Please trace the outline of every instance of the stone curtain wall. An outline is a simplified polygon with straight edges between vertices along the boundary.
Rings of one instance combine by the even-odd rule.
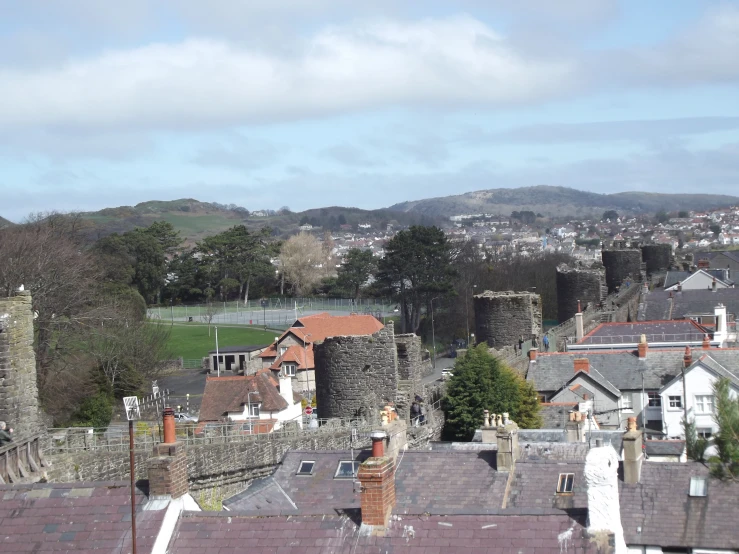
[[[505,346],[518,345],[519,337],[523,335],[524,341],[530,341],[534,335],[538,341],[542,333],[542,320],[541,299],[538,294],[526,292],[498,292],[487,291],[474,297],[476,339],[478,342],[486,341],[489,347],[500,349]]]
[[[597,269],[586,269],[572,268],[563,263],[557,269],[556,279],[557,299],[557,314],[559,324],[574,317],[577,310],[577,302],[580,300],[583,311],[589,303],[597,305],[603,300],[605,291],[605,274],[603,270]]]
[[[35,434],[43,430],[43,425],[38,398],[36,363],[33,347],[34,336],[32,302],[29,291],[21,291],[12,297],[0,299],[0,420],[6,421],[9,427],[14,428],[14,435],[19,438]]]
[[[397,353],[398,378],[404,380],[419,381],[422,376],[422,347],[421,338],[414,334],[401,334],[394,337]]]
[[[395,401],[398,388],[398,377],[394,328],[391,322],[388,325],[371,336],[351,336],[331,337],[320,343],[314,345],[316,373],[316,389],[319,414],[321,418],[352,418],[378,410],[383,403]]]
[[[670,269],[673,264],[672,246],[668,244],[657,244],[653,245],[645,245],[641,247],[642,255],[642,259],[646,265],[646,270],[648,275]]]
[[[620,249],[616,250],[602,250],[602,261],[605,268],[605,276],[609,294],[612,293],[629,277],[633,282],[641,282],[641,265],[642,261],[640,249]]]

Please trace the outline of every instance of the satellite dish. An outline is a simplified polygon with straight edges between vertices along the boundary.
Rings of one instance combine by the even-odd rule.
[[[140,413],[138,399],[135,395],[131,397],[123,397],[124,406],[126,411],[126,416],[128,421],[136,420],[140,419]]]

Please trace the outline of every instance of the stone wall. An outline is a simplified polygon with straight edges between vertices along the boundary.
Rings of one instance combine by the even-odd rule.
[[[385,402],[395,402],[398,389],[397,357],[393,325],[391,321],[387,326],[370,336],[344,336],[328,338],[321,343],[314,344],[316,375],[316,389],[319,412],[322,418],[352,418],[361,415],[370,415]]]
[[[39,405],[35,354],[33,348],[34,335],[32,302],[30,292],[22,291],[12,297],[0,299],[0,420],[6,421],[9,427],[13,428],[16,437],[24,437],[42,431],[44,427]]]
[[[628,277],[634,282],[641,282],[641,265],[642,261],[640,249],[635,248],[614,250],[602,250],[602,261],[605,268],[605,276],[609,294],[613,293]]]
[[[605,272],[601,269],[588,269],[572,268],[562,263],[557,269],[556,278],[557,300],[557,310],[558,322],[561,323],[573,317],[577,311],[577,304],[579,299],[583,310],[591,303],[597,305],[601,303],[605,296]]]
[[[489,347],[498,348],[516,345],[522,335],[525,342],[535,337],[539,340],[542,332],[542,312],[541,299],[538,294],[526,292],[498,292],[487,291],[474,297],[476,340],[479,342],[486,341]]]
[[[646,265],[646,271],[648,275],[670,269],[673,265],[673,261],[672,246],[668,244],[655,244],[651,245],[643,245],[641,248],[643,261]]]

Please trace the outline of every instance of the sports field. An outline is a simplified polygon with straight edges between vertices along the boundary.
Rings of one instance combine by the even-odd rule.
[[[208,352],[215,349],[215,330],[213,325],[209,337],[207,325],[191,324],[177,324],[170,327],[171,333],[168,346],[171,358],[197,359],[207,356]],[[230,346],[255,345],[266,345],[274,341],[279,332],[271,331],[266,332],[262,330],[243,326],[238,327],[224,326],[218,326],[218,341],[219,347]]]

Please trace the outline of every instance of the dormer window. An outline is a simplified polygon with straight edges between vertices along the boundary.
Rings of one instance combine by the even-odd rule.
[[[260,405],[257,403],[250,403],[248,406],[248,415],[251,417],[259,417],[260,415]]]
[[[286,377],[295,377],[297,368],[296,364],[292,363],[285,363],[287,364],[282,364],[282,375]]]
[[[283,356],[286,352],[288,348],[289,347],[284,346],[280,346],[279,349],[280,356]]]
[[[559,494],[572,493],[574,484],[574,473],[560,473],[556,492]]]

